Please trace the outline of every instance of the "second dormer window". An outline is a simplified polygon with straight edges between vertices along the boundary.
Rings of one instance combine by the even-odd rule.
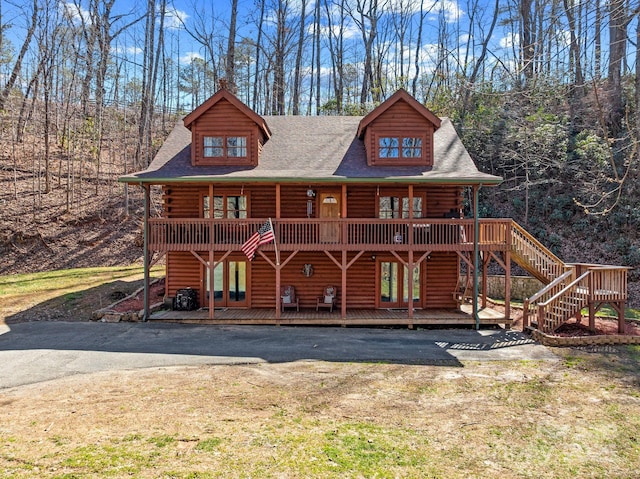
[[[243,136],[203,136],[203,156],[209,158],[220,158],[224,157],[231,158],[247,158],[247,137]]]

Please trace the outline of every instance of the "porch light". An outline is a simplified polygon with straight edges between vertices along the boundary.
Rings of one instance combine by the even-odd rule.
[[[322,200],[323,204],[337,204],[337,200],[334,196],[330,195],[328,195]]]

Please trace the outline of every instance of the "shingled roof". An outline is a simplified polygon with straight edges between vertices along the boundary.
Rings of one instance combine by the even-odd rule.
[[[168,137],[152,162],[147,169],[121,177],[120,182],[158,184],[178,182],[242,182],[246,183],[265,182],[297,182],[354,183],[359,182],[450,183],[470,185],[477,184],[494,185],[503,181],[500,177],[480,172],[461,142],[450,120],[446,118],[441,118],[441,126],[434,132],[434,167],[380,166],[368,166],[362,140],[357,137],[358,129],[363,117],[329,116],[262,116],[271,133],[271,138],[264,144],[258,166],[191,166],[191,131],[180,121]]]

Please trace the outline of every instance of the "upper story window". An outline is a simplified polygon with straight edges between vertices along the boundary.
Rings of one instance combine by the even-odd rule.
[[[248,217],[247,214],[248,207],[247,196],[243,195],[220,195],[218,196],[214,196],[213,207],[213,218],[218,219],[244,219]],[[208,194],[203,199],[203,218],[211,218],[211,204]]]
[[[379,196],[378,213],[379,218],[384,219],[405,219],[409,218],[409,197],[385,196]],[[421,218],[423,215],[423,199],[420,195],[413,198],[413,218]]]
[[[380,136],[378,143],[378,157],[382,159],[387,159],[404,158],[409,159],[418,158],[422,158],[423,148],[422,149],[423,141],[422,137],[402,137]]]
[[[220,158],[224,157],[233,158],[247,158],[247,137],[243,136],[203,136],[203,156],[210,158]]]

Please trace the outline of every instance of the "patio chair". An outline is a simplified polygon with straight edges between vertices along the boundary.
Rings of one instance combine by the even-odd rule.
[[[316,311],[319,311],[319,308],[328,308],[331,313],[336,305],[337,295],[337,288],[334,286],[326,286],[323,291],[322,295],[317,298]]]
[[[294,287],[290,285],[286,285],[281,287],[281,311],[284,312],[285,308],[296,308],[297,311],[299,311],[299,301],[296,295]]]

